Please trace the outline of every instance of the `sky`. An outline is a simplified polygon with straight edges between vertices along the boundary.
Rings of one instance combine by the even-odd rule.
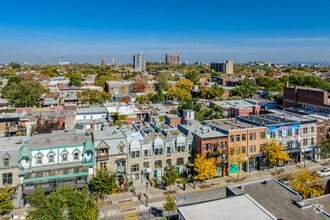
[[[65,0],[28,0],[6,0],[1,2],[0,21],[0,63],[18,62],[39,63],[57,63],[62,55],[64,61],[75,63],[85,62],[92,63],[100,63],[103,58],[110,64],[113,58],[124,63],[131,63],[133,55],[137,53],[145,54],[147,61],[164,61],[166,53],[179,53],[181,61],[187,60],[190,64],[199,61],[207,63],[233,59],[235,63],[244,63],[257,60],[275,63],[288,63],[293,61],[310,62],[327,61],[330,65],[330,19],[329,12],[330,0],[246,0],[205,0],[201,1],[191,0],[134,0],[130,1],[124,0]]]

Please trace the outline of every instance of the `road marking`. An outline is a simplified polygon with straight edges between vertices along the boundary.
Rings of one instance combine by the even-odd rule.
[[[121,208],[126,208],[134,206],[133,203],[131,203],[127,204],[121,205]]]
[[[198,203],[201,199],[202,198],[205,196],[203,195],[199,198]]]
[[[220,192],[213,198],[215,199],[222,193]]]

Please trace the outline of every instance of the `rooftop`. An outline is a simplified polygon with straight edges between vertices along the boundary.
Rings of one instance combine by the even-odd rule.
[[[285,124],[288,124],[299,123],[299,121],[297,121],[285,118],[274,116],[276,115],[252,115],[250,116],[243,116],[237,117],[238,120],[254,124],[258,125],[273,126]]]
[[[76,110],[76,114],[78,115],[83,114],[87,114],[98,113],[98,114],[102,113],[106,114],[107,112],[107,111],[105,107],[91,107],[87,108],[77,108]]]
[[[238,195],[247,194],[276,217],[278,219],[291,219],[308,220],[312,219],[314,220],[329,219],[324,215],[316,212],[312,207],[303,209],[297,207],[294,203],[302,200],[301,197],[298,197],[296,192],[286,187],[273,179],[269,178],[268,179],[245,183],[246,184],[241,184],[244,188],[239,188],[240,184],[236,185],[228,186],[228,188],[235,192]]]
[[[243,122],[236,119],[220,119],[216,120],[207,120],[204,122],[210,125],[226,131],[233,130],[245,129],[254,128],[259,128],[260,126],[255,125]]]
[[[224,133],[219,131],[211,130],[213,129],[209,126],[206,126],[202,124],[196,120],[192,120],[186,123],[188,124],[185,125],[179,125],[182,127],[188,130],[193,133],[202,138],[216,138],[220,137],[220,138],[228,136]]]
[[[256,106],[256,105],[244,100],[229,100],[227,101],[212,101],[212,103],[216,104],[214,105],[218,105],[222,107],[223,108],[239,108],[237,109],[246,108],[251,108],[252,106]]]
[[[27,143],[27,144],[32,150],[35,149],[39,149],[56,147],[61,146],[82,145],[86,140],[91,139],[91,135],[87,135],[86,133],[79,133],[75,130],[74,129],[72,130],[56,130],[49,134],[38,134],[31,137],[31,138]]]
[[[111,127],[105,127],[104,130],[98,131],[94,131],[94,139],[96,140],[100,140],[113,139],[126,138],[126,137],[122,131],[118,126],[113,126]]]
[[[202,219],[213,220],[224,220],[245,219],[258,220],[277,219],[272,215],[252,198],[247,195],[241,195],[239,196],[229,197],[222,199],[210,201],[189,205],[180,206],[177,208],[179,213],[182,215],[185,220],[198,220]]]

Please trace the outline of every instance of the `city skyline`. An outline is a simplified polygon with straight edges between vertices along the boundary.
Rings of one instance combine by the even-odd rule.
[[[30,2],[20,1],[2,3],[3,12],[0,16],[0,46],[3,50],[0,54],[0,63],[16,62],[43,63],[56,63],[60,57],[64,56],[64,61],[75,63],[87,62],[92,63],[98,63],[103,59],[110,60],[114,56],[118,62],[131,63],[132,55],[139,53],[146,55],[148,61],[164,61],[164,53],[180,53],[180,60],[192,63],[199,61],[208,63],[231,59],[238,63],[246,63],[250,61],[258,60],[276,63],[289,63],[294,61],[309,62],[330,62],[330,20],[326,11],[330,5],[328,1],[322,0],[310,5],[307,1],[276,1],[276,3],[259,1],[248,3],[244,1],[227,2],[223,1],[204,1],[202,5],[197,1],[191,1],[189,5],[183,2],[169,1],[161,6],[153,1],[146,1],[142,4],[132,1],[125,1],[125,5],[118,2],[97,1],[94,5],[87,1],[59,1],[55,4],[47,3],[38,0]],[[131,22],[134,16],[139,16],[139,22]],[[219,8],[227,9],[219,12]],[[118,10],[124,5],[123,10]]]

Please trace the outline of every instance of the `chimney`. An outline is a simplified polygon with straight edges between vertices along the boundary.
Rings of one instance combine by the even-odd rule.
[[[95,131],[95,120],[93,120],[92,123],[92,130]]]

